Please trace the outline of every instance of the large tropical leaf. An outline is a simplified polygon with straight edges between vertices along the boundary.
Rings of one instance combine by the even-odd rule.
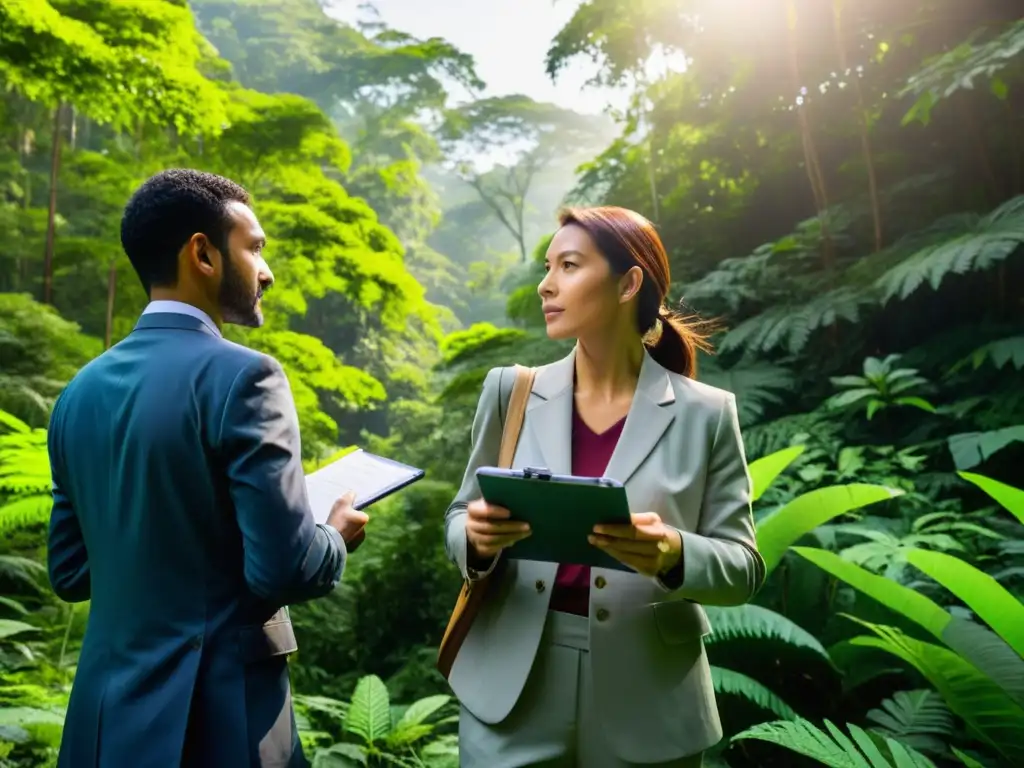
[[[906,745],[924,752],[943,753],[954,729],[953,717],[939,694],[932,690],[923,689],[910,691],[899,691],[892,697],[882,702],[881,707],[868,711],[867,718],[873,729]]]
[[[867,484],[848,484],[824,487],[801,495],[760,520],[757,526],[757,542],[769,573],[778,565],[787,549],[809,532],[835,518],[856,509],[901,495],[903,491],[883,486]]]
[[[387,741],[390,746],[400,748],[406,747],[430,735],[435,729],[435,724],[427,721],[450,702],[452,697],[442,694],[421,698],[407,708],[389,735]]]
[[[906,554],[907,560],[955,595],[967,605],[1024,659],[1024,605],[990,576],[971,565],[946,553],[911,548]]]
[[[758,681],[744,674],[730,669],[712,666],[711,673],[716,694],[720,696],[738,696],[784,719],[792,720],[798,717],[795,711],[775,693]]]
[[[749,471],[753,485],[752,502],[757,502],[778,476],[796,460],[804,451],[807,446],[797,445],[773,453],[749,463]]]
[[[923,675],[939,693],[953,712],[967,723],[975,733],[1014,765],[1024,765],[1024,709],[993,681],[960,656],[945,648],[911,638],[896,628],[877,625],[850,617],[875,633],[877,637],[864,636],[853,638],[850,642],[855,645],[883,650],[900,658]]]
[[[955,465],[958,470],[968,470],[981,464],[1000,451],[1013,443],[1024,440],[1024,425],[1017,425],[985,432],[975,432],[954,434],[947,438],[947,443]]]
[[[888,608],[918,624],[990,678],[1019,706],[1024,706],[1024,662],[1002,639],[986,628],[953,616],[927,597],[891,579],[877,575],[828,551],[813,548],[793,547],[794,552]]]
[[[1024,525],[1024,490],[1011,486],[978,474],[962,471],[957,474],[965,480],[974,484],[995,500],[1017,518]]]
[[[873,741],[870,735],[858,726],[847,724],[852,740],[830,721],[824,720],[827,733],[805,719],[799,719],[795,721],[781,721],[759,724],[733,737],[732,741],[755,739],[775,744],[815,760],[831,768],[935,768],[934,763],[923,755],[891,738],[884,739],[888,755]]]
[[[384,740],[392,729],[390,702],[388,691],[382,680],[375,675],[368,675],[361,678],[357,683],[344,724],[345,730],[363,739],[369,746]]]

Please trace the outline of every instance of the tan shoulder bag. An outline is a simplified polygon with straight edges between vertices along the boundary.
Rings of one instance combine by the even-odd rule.
[[[437,668],[447,679],[457,655],[486,597],[490,586],[504,561],[500,560],[495,569],[487,576],[475,581],[465,581],[453,610],[438,651]],[[522,427],[536,369],[522,367],[517,365],[515,382],[510,397],[503,428],[498,460],[498,467],[510,468],[512,463]]]

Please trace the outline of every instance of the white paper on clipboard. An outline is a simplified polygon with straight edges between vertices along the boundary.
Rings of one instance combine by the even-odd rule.
[[[335,502],[348,490],[356,493],[355,507],[362,508],[423,477],[423,470],[357,449],[326,466],[306,475],[306,485],[308,500],[316,523],[325,523]]]

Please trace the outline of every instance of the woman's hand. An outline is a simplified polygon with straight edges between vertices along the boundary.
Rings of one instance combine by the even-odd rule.
[[[659,515],[653,512],[631,514],[632,521],[631,525],[596,525],[589,539],[590,543],[641,574],[650,577],[656,577],[668,571],[678,563],[682,555],[682,540],[678,530],[664,524]]]
[[[510,520],[510,511],[502,507],[490,505],[481,498],[467,505],[466,535],[472,553],[481,559],[488,560],[494,557],[503,549],[529,536],[531,532],[528,523]]]

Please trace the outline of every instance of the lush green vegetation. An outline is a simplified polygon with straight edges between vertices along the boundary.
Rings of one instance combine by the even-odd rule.
[[[553,76],[577,56],[600,62],[599,80],[628,90],[631,107],[612,124],[515,95],[455,103],[453,92],[480,93],[473,60],[441,39],[420,40],[377,24],[357,28],[333,22],[313,0],[11,0],[0,8],[0,293],[0,767],[52,765],[88,607],[63,605],[46,587],[43,548],[49,505],[45,430],[53,397],[82,364],[128,333],[146,300],[118,246],[120,209],[134,187],[159,168],[189,166],[224,173],[252,189],[279,285],[266,297],[267,326],[229,334],[282,360],[295,392],[309,466],[356,442],[428,468],[430,479],[377,510],[367,542],[330,598],[292,609],[302,647],[292,667],[303,736],[316,765],[456,765],[455,709],[432,658],[459,583],[442,550],[442,517],[463,469],[470,420],[483,375],[492,364],[547,362],[564,351],[543,336],[534,290],[555,207],[562,199],[632,206],[657,222],[674,261],[674,298],[721,324],[716,356],[701,360],[700,379],[736,392],[755,484],[758,537],[772,574],[753,606],[708,610],[714,630],[707,643],[727,736],[708,763],[735,766],[1018,766],[1024,762],[1024,299],[1024,23],[1012,0],[878,2],[769,0],[739,16],[713,0],[586,0],[552,43],[546,65]],[[481,153],[512,143],[523,149],[494,168],[480,162]],[[685,54],[687,65],[660,75],[645,62]]]

